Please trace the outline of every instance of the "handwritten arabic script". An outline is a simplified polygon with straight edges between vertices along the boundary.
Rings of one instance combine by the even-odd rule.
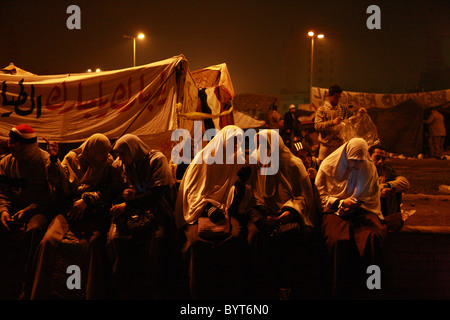
[[[31,92],[30,97],[26,91],[25,93],[25,88],[23,84],[24,78],[18,82],[20,90],[16,99],[13,95],[9,100],[6,94],[7,92],[7,88],[6,81],[2,81],[2,106],[10,106],[14,107],[14,110],[9,112],[5,112],[1,114],[2,118],[10,116],[14,111],[18,115],[23,116],[27,116],[33,113],[33,112],[36,107],[36,119],[40,118],[41,114],[42,106],[42,96],[35,97],[35,89],[33,84],[30,88]],[[29,97],[30,103],[29,107],[24,107]]]

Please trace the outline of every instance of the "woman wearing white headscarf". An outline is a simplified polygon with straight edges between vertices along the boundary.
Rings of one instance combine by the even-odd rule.
[[[167,159],[161,151],[151,150],[138,136],[127,134],[116,141],[113,151],[119,156],[112,165],[121,171],[125,188],[117,204],[111,208],[113,219],[108,239],[108,244],[113,264],[113,286],[114,294],[124,298],[159,298],[171,291],[169,268],[174,267],[168,263],[174,253],[174,205],[176,193],[172,174]]]
[[[381,267],[382,259],[382,248],[386,233],[386,226],[382,223],[383,217],[381,213],[377,170],[370,157],[366,141],[360,138],[354,138],[340,147],[330,155],[321,163],[315,182],[320,195],[324,212],[322,230],[333,265],[333,292],[335,296],[347,295],[354,285],[365,286],[364,278],[354,279],[355,275],[364,274],[368,265],[377,265]],[[358,264],[362,264],[363,270],[356,269]]]
[[[105,277],[106,255],[105,246],[106,234],[110,221],[108,213],[118,185],[118,172],[112,169],[113,157],[109,154],[111,147],[109,139],[102,134],[94,134],[83,143],[80,147],[69,152],[61,163],[61,169],[63,174],[62,181],[65,196],[59,209],[64,211],[54,218],[39,246],[36,256],[36,272],[31,299],[50,299],[54,272],[57,259],[63,257],[64,271],[71,264],[68,260],[77,259],[86,283],[85,291],[86,299],[92,299],[105,298]],[[65,252],[62,243],[71,243],[76,254]]]
[[[298,281],[304,272],[301,268],[305,267],[305,259],[312,259],[306,253],[309,247],[313,229],[318,223],[320,211],[320,203],[317,195],[313,190],[310,178],[302,161],[291,153],[276,130],[261,130],[256,136],[259,147],[252,156],[258,160],[250,184],[253,190],[253,198],[250,203],[249,215],[250,219],[249,230],[249,240],[253,261],[252,274],[255,278],[254,285],[258,285],[256,293],[262,294],[264,290],[268,290],[265,294],[269,294],[271,299],[276,294],[284,295],[298,285]],[[261,169],[275,164],[265,162],[265,156],[278,163],[278,170],[269,174],[262,174]],[[290,298],[284,296],[280,298]]]
[[[245,159],[241,146],[243,139],[243,133],[241,129],[235,126],[226,126],[196,155],[186,171],[180,185],[177,198],[175,211],[177,226],[185,231],[186,239],[184,251],[188,265],[191,298],[207,299],[222,298],[235,298],[245,294],[241,289],[242,282],[243,250],[245,243],[242,238],[239,224],[234,215],[232,204],[236,194],[234,185],[238,179],[238,172],[245,164]]]

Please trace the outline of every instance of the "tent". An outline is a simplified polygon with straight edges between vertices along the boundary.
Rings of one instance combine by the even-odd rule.
[[[234,122],[236,126],[240,127],[242,129],[246,129],[253,128],[255,129],[264,127],[266,122],[263,120],[259,120],[242,112],[236,110],[234,111],[233,112]]]
[[[273,105],[278,107],[279,103],[279,99],[277,96],[260,94],[240,94],[235,96],[233,103],[235,109],[260,120],[265,120],[268,112],[272,109]]]
[[[15,66],[13,62],[11,62],[8,66],[2,69],[0,69],[0,74],[20,75],[36,75],[32,73],[20,68],[16,66]]]
[[[7,139],[10,129],[17,124],[26,123],[33,127],[39,137],[61,143],[73,143],[83,141],[95,133],[103,133],[111,139],[116,139],[126,133],[136,134],[151,146],[162,150],[166,153],[172,147],[171,132],[179,128],[192,129],[192,121],[184,119],[179,115],[195,111],[198,101],[198,90],[194,80],[189,73],[188,62],[182,54],[171,58],[141,66],[117,70],[92,73],[84,73],[38,76],[30,74],[0,74],[0,86],[2,102],[0,106],[0,139]]]
[[[424,109],[422,105],[411,99],[409,99],[393,107],[385,109],[373,108],[368,108],[368,113],[377,128],[378,134],[382,144],[385,145],[389,152],[410,155],[416,155],[422,153],[423,139],[423,119]]]

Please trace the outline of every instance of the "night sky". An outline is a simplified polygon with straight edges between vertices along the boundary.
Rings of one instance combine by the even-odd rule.
[[[284,57],[287,49],[292,43],[309,48],[310,43],[305,31],[312,29],[325,33],[324,47],[328,46],[334,50],[336,69],[333,80],[349,91],[360,91],[391,92],[397,90],[411,90],[416,87],[420,73],[429,69],[430,52],[437,56],[438,68],[448,69],[450,60],[450,25],[449,20],[450,2],[434,0],[428,1],[350,1],[254,0],[224,1],[175,0],[79,1],[39,1],[1,0],[0,20],[1,34],[0,67],[6,66],[11,62],[24,69],[37,74],[53,74],[83,72],[90,68],[113,70],[132,66],[132,41],[122,37],[143,32],[147,37],[137,42],[137,64],[145,64],[184,54],[193,70],[225,62],[228,66],[236,94],[244,93],[277,94],[283,90]],[[381,10],[381,30],[369,30],[365,25],[370,15],[365,12],[370,4],[377,4]],[[81,10],[81,30],[69,30],[65,25],[70,15],[65,12],[70,4],[78,5]],[[450,83],[437,83],[436,89],[449,88]],[[308,55],[300,55],[298,59],[308,59]],[[429,44],[438,43],[438,49]]]

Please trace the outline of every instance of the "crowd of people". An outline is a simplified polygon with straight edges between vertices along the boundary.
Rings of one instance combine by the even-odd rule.
[[[322,243],[331,280],[330,295],[339,298],[352,296],[358,288],[364,290],[367,265],[383,266],[383,244],[388,232],[401,228],[400,202],[402,193],[408,189],[408,179],[399,176],[385,162],[388,153],[382,145],[369,146],[364,139],[355,138],[343,143],[333,136],[333,126],[349,114],[338,105],[338,98],[336,103],[330,101],[316,117],[316,126],[322,137],[318,160],[305,149],[300,141],[287,147],[277,130],[265,129],[257,133],[256,164],[250,163],[244,150],[243,131],[235,126],[227,126],[214,136],[192,162],[180,173],[162,152],[150,149],[137,135],[126,134],[113,143],[103,134],[94,134],[75,149],[61,156],[56,143],[47,142],[45,150],[38,145],[36,132],[28,125],[16,125],[10,132],[10,151],[0,160],[0,210],[2,227],[8,230],[22,228],[27,244],[22,299],[55,299],[55,270],[60,267],[64,270],[76,260],[83,276],[83,294],[86,299],[263,299],[293,298],[315,266],[317,243]],[[275,174],[263,174],[261,169],[269,165],[260,159],[263,146],[267,154],[278,154],[279,168]],[[207,160],[218,156],[231,157],[224,162]]]

